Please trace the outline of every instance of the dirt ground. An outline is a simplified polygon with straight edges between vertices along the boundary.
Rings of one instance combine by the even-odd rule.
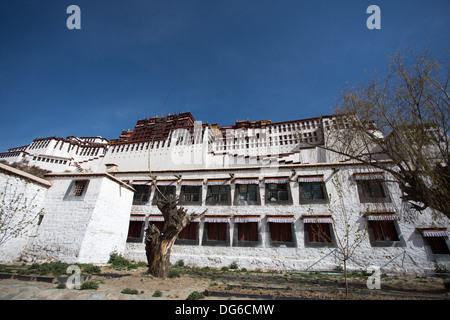
[[[367,276],[361,275],[352,275],[349,279],[349,293],[346,297],[344,279],[342,274],[319,273],[298,273],[290,272],[278,273],[231,270],[223,271],[209,268],[199,269],[180,267],[175,267],[175,277],[163,279],[156,278],[146,274],[146,268],[141,268],[130,270],[116,270],[106,267],[102,269],[102,275],[92,275],[90,280],[99,284],[98,291],[120,292],[125,288],[138,291],[138,296],[152,297],[155,292],[160,291],[160,299],[186,299],[192,292],[196,291],[205,295],[205,299],[327,299],[382,300],[401,299],[434,299],[445,300],[450,299],[450,290],[444,287],[444,279],[440,277],[406,275],[382,275],[380,281],[380,289],[368,290],[367,285]]]

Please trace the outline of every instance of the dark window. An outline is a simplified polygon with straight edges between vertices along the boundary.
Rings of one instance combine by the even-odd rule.
[[[315,199],[324,199],[324,193],[322,188],[322,184],[317,182],[312,182],[314,183],[302,183],[300,184],[303,192],[303,198],[306,199],[310,200]]]
[[[72,196],[78,197],[82,196],[87,184],[87,180],[81,180],[79,181],[75,181],[74,188],[72,194]]]
[[[226,235],[227,231],[227,223],[220,223],[208,222],[207,224],[206,222],[207,230],[207,240],[210,241],[226,241],[227,239]]]
[[[128,238],[141,238],[142,231],[143,227],[143,221],[130,221],[129,225]]]
[[[150,193],[150,188],[149,186],[141,185],[134,185],[133,187],[136,191],[133,198],[133,204],[144,204],[148,202]]]
[[[300,188],[300,201],[304,203],[325,202],[326,202],[327,199],[325,185],[323,182],[302,182],[299,184]]]
[[[376,180],[360,180],[362,181],[358,181],[358,185],[361,189],[361,194],[366,198],[384,198],[385,196],[384,189],[383,191],[382,181]]]
[[[308,241],[311,243],[330,243],[331,241],[331,237],[330,224],[328,223],[306,223],[305,225],[307,229],[308,237]]]
[[[163,232],[165,225],[165,221],[153,221],[149,223],[152,224],[156,226],[160,231],[161,232]]]
[[[189,224],[179,233],[178,238],[178,239],[185,240],[196,240],[197,238],[197,229],[198,223],[196,222],[192,222]]]
[[[159,189],[155,190],[155,200],[159,200],[170,195],[175,196],[175,186],[158,186],[157,188]]]
[[[433,253],[436,254],[449,254],[450,252],[446,242],[445,237],[426,237],[427,240]]]
[[[271,183],[266,185],[267,188],[268,202],[287,201],[288,199],[288,183],[280,184]]]
[[[369,221],[369,228],[373,231],[374,241],[399,241],[398,235],[393,221]]]
[[[271,241],[276,242],[292,242],[292,238],[291,223],[276,223],[270,222],[270,227]]]
[[[236,187],[238,194],[238,200],[251,201],[256,201],[257,199],[257,189],[258,185],[254,184],[239,184],[241,185],[236,185]]]
[[[390,200],[385,189],[383,180],[359,180],[357,182],[360,201],[364,203],[367,202],[381,202]]]
[[[256,222],[249,222],[245,223],[238,223],[238,241],[258,241],[258,223]]]
[[[181,189],[182,195],[182,201],[185,202],[200,202],[201,200],[201,186],[182,186],[182,191]]]
[[[208,195],[207,202],[211,204],[220,203],[224,204],[228,204],[229,202],[229,196],[230,186],[228,185],[215,185],[211,186],[208,186]]]

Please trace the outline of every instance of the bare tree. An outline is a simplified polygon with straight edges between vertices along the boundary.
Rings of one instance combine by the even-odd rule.
[[[170,267],[170,258],[171,250],[179,233],[199,215],[194,213],[188,213],[187,210],[182,207],[178,206],[178,198],[173,196],[162,196],[157,202],[157,206],[163,215],[164,219],[164,225],[163,230],[159,230],[157,226],[153,224],[149,225],[145,233],[145,247],[148,264],[149,273],[157,277],[165,278],[169,275]],[[202,215],[207,211],[205,210],[201,215]]]
[[[324,119],[323,137],[325,142],[320,147],[330,151],[340,157],[338,161],[353,161],[381,169],[391,174],[403,193],[402,199],[409,202],[418,212],[430,207],[450,217],[450,169],[449,165],[450,153],[449,147],[450,117],[450,97],[448,90],[450,77],[448,59],[438,59],[428,49],[421,52],[410,50],[407,56],[398,51],[390,57],[389,68],[384,76],[375,75],[360,85],[346,86],[342,92],[335,107],[333,117]]]
[[[30,193],[27,197],[27,186],[28,182],[25,182],[24,189],[14,184],[9,180],[7,180],[2,191],[0,193],[0,246],[7,242],[8,240],[22,236],[28,231],[38,217],[43,213],[43,209],[37,211],[36,198],[40,192],[38,191],[32,195]]]
[[[367,224],[360,221],[362,215],[353,208],[346,205],[344,200],[350,196],[345,194],[342,177],[339,177],[339,172],[334,174],[332,181],[336,193],[336,197],[329,196],[328,211],[333,220],[333,235],[325,228],[319,223],[319,219],[315,222],[310,230],[318,237],[319,241],[324,243],[336,259],[342,263],[345,285],[345,294],[348,295],[348,273],[347,266],[348,262],[353,256],[364,240],[367,240]],[[311,209],[308,210],[312,213]]]

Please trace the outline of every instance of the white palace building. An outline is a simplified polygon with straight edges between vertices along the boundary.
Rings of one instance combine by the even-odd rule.
[[[139,120],[133,130],[123,131],[118,139],[110,140],[100,137],[35,138],[29,145],[10,149],[0,155],[8,163],[0,165],[1,200],[13,201],[19,193],[26,202],[11,220],[20,221],[25,229],[3,242],[5,231],[0,241],[0,262],[24,261],[29,262],[58,261],[70,263],[106,264],[112,252],[118,252],[129,260],[145,261],[144,229],[149,222],[163,227],[163,218],[155,204],[160,193],[178,195],[180,205],[199,215],[207,208],[206,214],[196,219],[179,234],[171,255],[172,263],[183,260],[186,265],[221,268],[235,262],[240,268],[268,270],[335,270],[343,264],[334,254],[338,249],[335,244],[343,239],[346,225],[352,226],[348,239],[350,243],[362,239],[348,263],[350,269],[365,270],[370,266],[379,266],[383,272],[427,273],[450,266],[449,237],[449,219],[428,209],[418,214],[400,199],[400,189],[385,172],[350,161],[324,149],[329,132],[346,129],[337,126],[333,115],[275,123],[269,121],[240,121],[226,127],[196,121],[190,112]],[[6,165],[22,161],[51,171],[42,179]]]

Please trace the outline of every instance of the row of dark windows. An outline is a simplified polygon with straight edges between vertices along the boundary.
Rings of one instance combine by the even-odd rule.
[[[391,202],[386,188],[382,180],[359,180],[357,184],[360,201],[361,203],[376,202]],[[300,182],[300,203],[304,204],[315,203],[327,203],[328,199],[325,182]],[[292,204],[292,198],[289,183],[275,184],[277,183],[269,183],[265,185],[265,194],[266,204]],[[261,203],[260,198],[259,185],[255,184],[236,184],[234,205],[257,205]],[[211,205],[217,204],[224,205],[231,205],[231,189],[230,185],[213,185],[208,187],[206,198],[206,204]],[[200,205],[202,201],[202,186],[182,186],[180,194],[180,203],[185,205],[194,204]],[[147,204],[150,199],[151,191],[150,186],[142,185],[134,185],[136,192],[134,195],[133,204],[138,205]],[[173,195],[175,196],[176,190],[175,186],[158,186],[159,192],[156,191],[153,204],[164,196]]]
[[[396,221],[368,221],[369,242],[376,247],[401,245],[405,245],[403,239],[399,236],[398,225]],[[305,223],[305,245],[312,247],[322,247],[326,245],[331,245],[335,240],[332,223]],[[264,232],[260,230],[259,222],[246,222],[244,223],[235,223],[234,236],[234,243],[238,246],[258,246],[261,242],[261,238]],[[268,231],[271,246],[284,245],[288,247],[296,247],[294,235],[293,223],[268,222]],[[203,245],[229,245],[229,223],[205,222],[204,227]],[[181,244],[189,244],[194,245],[199,243],[198,235],[199,229],[199,222],[192,222],[180,232],[176,243]],[[426,237],[426,241],[434,254],[449,254],[449,248],[446,242],[446,237]],[[144,221],[130,221],[128,237],[128,241],[143,241]],[[155,224],[161,231],[164,227],[164,221],[151,222]]]

